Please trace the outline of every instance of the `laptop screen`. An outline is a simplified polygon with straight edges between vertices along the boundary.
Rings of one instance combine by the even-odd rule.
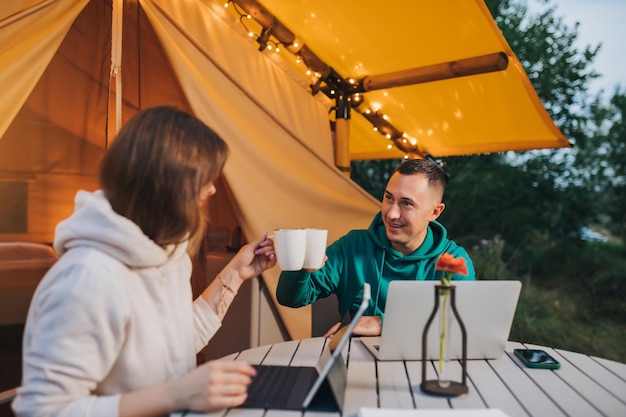
[[[496,359],[502,356],[509,335],[521,289],[521,281],[490,280],[456,281],[452,283],[456,289],[456,306],[467,332],[467,359]],[[403,281],[399,280],[390,282],[381,337],[371,338],[361,338],[362,342],[378,360],[422,360],[422,332],[434,306],[434,287],[439,281]],[[453,322],[451,332],[451,359],[460,359],[462,356],[460,327]],[[438,359],[438,346],[437,325],[433,324],[428,331],[427,359]]]

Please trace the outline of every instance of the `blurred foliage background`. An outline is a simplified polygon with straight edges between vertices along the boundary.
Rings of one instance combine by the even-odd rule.
[[[557,125],[574,146],[566,149],[451,157],[439,161],[451,175],[444,198],[447,208],[439,219],[448,229],[450,237],[466,248],[474,261],[478,279],[518,279],[524,286],[509,339],[560,348],[626,362],[626,173],[626,95],[619,85],[612,92],[601,91],[595,95],[588,92],[589,81],[601,76],[590,68],[602,45],[589,45],[579,50],[574,44],[578,35],[578,25],[567,26],[548,0],[541,12],[530,13],[525,0],[486,0],[487,5],[500,29],[525,68],[541,100]],[[377,199],[381,199],[388,177],[401,160],[353,161],[351,177]],[[582,232],[587,228],[597,234],[591,236]]]

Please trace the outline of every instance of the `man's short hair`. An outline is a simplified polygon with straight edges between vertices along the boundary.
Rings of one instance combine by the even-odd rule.
[[[427,177],[429,185],[436,188],[440,188],[443,194],[447,182],[447,178],[443,170],[443,168],[428,160],[424,159],[409,159],[402,162],[394,171],[392,175],[396,173],[396,172],[403,175],[410,175],[423,174]]]

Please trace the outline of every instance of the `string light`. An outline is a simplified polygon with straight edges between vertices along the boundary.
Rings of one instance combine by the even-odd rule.
[[[301,41],[296,38],[288,45],[286,45],[287,49],[293,54],[297,56],[303,45]]]

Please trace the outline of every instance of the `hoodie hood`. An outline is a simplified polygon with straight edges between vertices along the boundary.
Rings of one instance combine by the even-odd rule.
[[[450,242],[447,238],[447,231],[441,224],[436,221],[430,222],[424,242],[420,246],[417,250],[407,255],[403,255],[398,251],[391,247],[391,243],[387,237],[385,227],[382,218],[382,213],[378,212],[371,223],[368,229],[368,233],[375,244],[386,253],[386,258],[398,259],[399,261],[414,262],[439,256],[447,250]]]
[[[179,257],[185,253],[187,245],[186,243],[180,245],[163,248],[147,237],[135,223],[115,212],[101,190],[93,192],[78,191],[75,198],[75,210],[71,216],[57,225],[55,233],[54,248],[59,256],[76,247],[89,247],[105,253],[131,268],[157,267],[163,265],[172,257]]]

